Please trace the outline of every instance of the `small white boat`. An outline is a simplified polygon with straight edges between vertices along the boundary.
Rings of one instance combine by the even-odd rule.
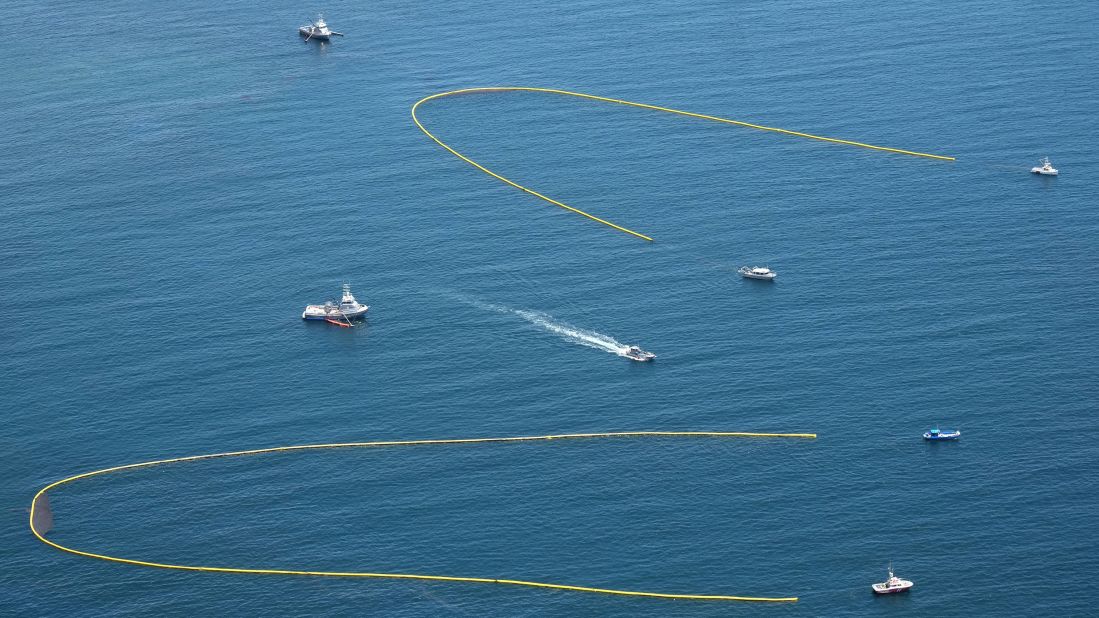
[[[1058,174],[1058,169],[1053,168],[1048,157],[1044,157],[1038,162],[1042,165],[1031,168],[1031,173],[1042,175],[1057,176]]]
[[[307,305],[302,314],[302,319],[309,320],[323,320],[342,323],[352,319],[360,318],[366,313],[369,307],[358,302],[351,292],[349,283],[344,283],[342,297],[339,303],[328,301],[321,305]]]
[[[737,270],[743,277],[753,279],[773,281],[778,274],[765,267],[752,267],[744,266]]]
[[[331,36],[342,36],[344,34],[330,30],[322,16],[318,16],[317,20],[313,21],[306,25],[299,27],[299,35],[306,37],[307,41],[313,39],[323,41],[328,41]]]
[[[630,346],[621,354],[624,356],[632,360],[642,362],[650,361],[656,358],[656,354],[642,350],[642,349],[637,346]]]
[[[872,590],[877,594],[889,594],[907,591],[913,587],[914,583],[911,581],[899,578],[895,576],[890,562],[888,571],[889,575],[888,579],[884,582],[872,584]]]

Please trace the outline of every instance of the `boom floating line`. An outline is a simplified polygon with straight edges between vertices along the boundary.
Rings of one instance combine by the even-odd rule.
[[[548,93],[616,104],[679,115],[815,140],[937,160],[954,161],[954,157],[919,152],[875,145],[849,140],[821,136],[800,132],[659,106],[557,89],[530,87],[476,87],[443,92],[430,95],[419,100],[411,108],[412,119],[418,128],[440,146],[462,160],[494,178],[556,206],[583,216],[617,230],[651,242],[652,238],[646,235],[613,223],[549,197],[493,171],[464,155],[443,141],[427,129],[418,118],[417,111],[420,105],[433,100],[461,94],[511,92],[518,91]]]
[[[173,570],[226,573],[361,578],[377,578],[501,584],[625,596],[691,600],[773,602],[797,602],[797,596],[784,598],[664,593],[612,589],[507,579],[397,573],[347,572],[221,567],[163,563],[120,557],[86,551],[65,546],[45,538],[46,529],[41,531],[36,527],[36,508],[48,509],[47,492],[63,485],[79,480],[126,470],[151,467],[165,464],[281,452],[349,448],[519,442],[568,439],[646,437],[695,437],[714,438],[737,437],[772,438],[815,438],[816,434],[800,433],[688,432],[640,431],[636,432],[591,433],[489,438],[360,442],[287,446],[181,457],[117,466],[71,476],[52,483],[39,490],[32,501],[29,519],[31,532],[42,542],[66,553],[118,563]]]

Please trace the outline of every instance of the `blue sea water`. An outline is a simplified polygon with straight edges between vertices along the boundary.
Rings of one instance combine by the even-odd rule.
[[[0,171],[0,443],[3,447],[0,613],[15,615],[580,615],[625,616],[802,615],[1069,616],[1095,613],[1087,578],[1099,569],[1097,529],[1099,165],[1093,138],[1099,133],[1099,13],[1085,0],[1026,9],[1006,3],[628,2],[326,3],[328,21],[347,36],[326,45],[301,42],[294,30],[316,8],[288,2],[13,2],[4,14],[37,34],[0,39]],[[429,573],[683,593],[801,597],[793,606],[655,600],[474,584],[181,573],[83,559],[43,546],[26,529],[26,508],[39,487],[70,474],[150,459],[292,444],[632,430],[816,431],[818,440],[619,439],[309,452],[179,464],[90,479],[53,492],[54,540],[90,551],[163,562],[262,568]],[[442,138],[489,167],[567,203],[655,237],[651,245],[556,208],[487,177],[434,145],[410,123],[410,104],[440,90],[500,84],[562,88],[958,158],[952,164],[825,144],[626,107],[532,93],[458,96],[424,105],[421,118]],[[366,325],[351,330],[300,321],[302,305],[334,296],[345,279],[372,308]],[[890,562],[917,587],[904,597],[876,598],[868,591]],[[600,347],[609,341],[640,344],[660,355],[653,365],[632,364]],[[781,274],[772,286],[738,278],[736,266],[766,263]],[[963,429],[959,443],[924,444],[918,435],[933,423]],[[1063,171],[1055,180],[1026,174],[1043,154]]]

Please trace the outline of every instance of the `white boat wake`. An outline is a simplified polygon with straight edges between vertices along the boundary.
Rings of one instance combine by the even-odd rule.
[[[573,343],[600,350],[620,356],[625,356],[629,346],[620,342],[608,335],[580,328],[554,318],[548,314],[538,311],[522,309],[517,309],[467,298],[460,299],[479,308],[500,313],[518,316],[531,324]]]
[[[581,329],[555,319],[547,314],[541,312],[528,310],[512,310],[512,313],[545,330],[556,334],[567,340],[578,344],[612,353],[623,357],[629,346],[619,342],[612,337],[593,331]]]

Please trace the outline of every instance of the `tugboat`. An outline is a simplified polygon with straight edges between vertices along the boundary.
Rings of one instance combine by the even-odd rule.
[[[775,279],[778,274],[765,267],[753,267],[743,266],[738,271],[743,277],[753,279],[766,280],[770,281]]]
[[[941,430],[937,427],[933,427],[928,431],[923,434],[924,440],[935,441],[944,441],[955,440],[960,437],[960,430]]]
[[[1032,173],[1041,175],[1058,176],[1058,169],[1053,168],[1048,157],[1045,157],[1039,160],[1040,166],[1033,167],[1031,170]]]
[[[367,305],[359,304],[351,292],[349,283],[344,283],[342,287],[343,294],[339,304],[332,301],[327,301],[322,305],[307,305],[302,314],[302,320],[324,320],[330,323],[346,326],[350,325],[350,320],[363,317],[369,308]]]
[[[637,346],[630,346],[621,354],[625,357],[638,362],[646,362],[651,361],[656,358],[656,354],[642,350],[642,349]]]
[[[317,20],[313,21],[306,25],[299,27],[299,35],[306,37],[306,41],[313,39],[324,41],[329,41],[331,36],[343,36],[342,33],[331,31],[322,16],[318,16]]]
[[[912,581],[902,579],[895,576],[890,562],[888,571],[889,575],[887,581],[879,583],[872,584],[872,590],[877,594],[889,594],[907,591],[915,585]]]

